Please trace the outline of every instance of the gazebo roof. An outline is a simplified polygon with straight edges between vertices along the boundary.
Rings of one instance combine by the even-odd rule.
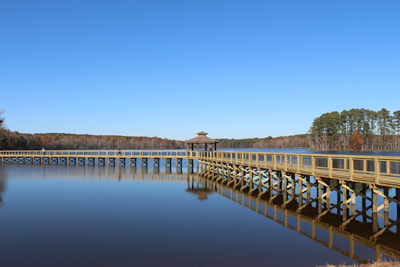
[[[189,140],[188,140],[184,143],[219,143],[218,141],[213,139],[206,136],[208,134],[202,131],[196,134],[198,135],[198,136]]]

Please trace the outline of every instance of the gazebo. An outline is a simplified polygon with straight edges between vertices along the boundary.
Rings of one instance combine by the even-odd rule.
[[[205,150],[206,152],[207,150],[208,145],[213,145],[215,151],[217,148],[217,143],[219,143],[218,141],[213,139],[206,136],[208,134],[202,131],[196,134],[199,135],[196,137],[186,141],[188,150],[194,150],[194,146],[196,143],[196,148],[198,152],[199,148],[199,145],[204,144]]]

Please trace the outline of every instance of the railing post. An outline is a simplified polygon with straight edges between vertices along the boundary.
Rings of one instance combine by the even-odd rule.
[[[350,181],[354,180],[353,179],[354,173],[354,164],[353,157],[349,157],[349,165],[350,177]]]
[[[300,173],[300,158],[298,154],[297,157],[297,173]]]
[[[328,158],[328,163],[329,177],[332,178],[333,170],[333,165],[332,158],[330,155]]]
[[[288,155],[284,154],[285,160],[285,172],[287,172],[287,156]]]
[[[264,153],[264,163],[265,169],[267,166],[267,155],[268,154]]]
[[[379,184],[380,173],[379,162],[378,158],[375,157],[374,161],[375,169],[374,167],[375,171],[375,184]]]
[[[272,157],[274,168],[275,171],[276,169],[276,154],[273,154]]]
[[[299,172],[297,173],[300,173],[300,171],[303,165],[303,158],[300,154],[298,157],[299,170],[298,168]]]
[[[315,156],[312,156],[311,159],[312,163],[311,161],[312,169],[312,176],[315,176],[316,160]]]
[[[366,175],[367,169],[367,161],[365,158],[363,161],[363,171]]]

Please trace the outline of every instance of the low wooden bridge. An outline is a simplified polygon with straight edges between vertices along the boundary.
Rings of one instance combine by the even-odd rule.
[[[135,166],[139,165],[144,166],[148,166],[150,158],[152,160],[153,166],[160,166],[160,159],[165,159],[165,166],[171,167],[174,160],[177,167],[182,167],[183,161],[184,159],[188,161],[188,165],[193,165],[193,160],[195,159],[198,152],[194,151],[170,150],[125,150],[121,151],[115,150],[61,150],[35,151],[31,150],[25,151],[0,151],[0,163],[5,164],[9,163],[28,164],[84,165],[125,165]],[[138,164],[137,160],[141,161]]]

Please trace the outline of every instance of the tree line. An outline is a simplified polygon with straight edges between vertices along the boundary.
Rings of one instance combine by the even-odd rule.
[[[299,135],[275,137],[269,136],[265,138],[259,138],[237,139],[215,139],[220,142],[219,147],[224,148],[309,148],[309,143],[308,134],[303,134]]]
[[[183,148],[185,144],[183,141],[172,140],[164,138],[154,137],[146,137],[102,135],[86,135],[59,133],[48,133],[26,134],[20,133],[16,131],[13,132],[7,129],[4,124],[4,118],[0,116],[0,149],[7,150],[40,150],[44,148],[48,150],[67,149],[65,150],[84,149],[176,149]],[[0,115],[5,112],[4,111],[0,111]]]
[[[0,118],[0,149],[7,150],[40,150],[44,148],[48,150],[59,149],[151,149],[183,149],[187,147],[184,141],[165,139],[167,138],[151,137],[117,136],[105,135],[85,135],[61,133],[48,133],[26,134],[20,133],[16,131],[9,131],[4,125],[4,118]],[[217,139],[219,148],[308,148],[308,143],[307,134],[303,135],[287,136],[274,138],[270,136],[263,138],[231,139]]]
[[[314,119],[309,131],[309,141],[310,149],[323,150],[346,150],[350,149],[375,150],[400,150],[400,110],[392,113],[388,110],[384,108],[376,111],[365,109],[358,109],[344,110],[341,112],[334,111],[329,113],[325,113]]]
[[[58,133],[24,134],[23,134],[2,129],[0,132],[0,149],[7,150],[40,150],[44,148],[47,150],[52,150],[97,149],[178,149],[184,147],[184,142],[180,141],[156,137],[135,137],[131,136],[87,135],[68,134]]]
[[[60,133],[26,134],[22,134],[17,132],[3,131],[2,138],[0,145],[0,149],[15,150],[40,150],[44,148],[48,150],[60,150],[64,149],[68,150],[81,149],[178,149],[184,147],[184,143],[180,141],[156,137],[135,137],[131,136],[87,135],[64,134]]]
[[[325,113],[314,119],[308,133],[290,136],[237,139],[216,139],[219,143],[218,148],[306,148],[316,150],[400,150],[400,110],[392,113],[384,108],[378,111],[374,111],[366,109],[354,109]],[[39,150],[43,148],[48,149],[179,149],[186,148],[186,143],[182,141],[156,137],[115,136],[109,135],[84,135],[60,133],[23,134],[9,131],[4,124],[4,118],[0,117],[0,149],[28,149]]]
[[[229,139],[223,138],[221,139],[217,139],[215,140],[219,141],[218,147],[225,148],[249,148],[253,147],[254,144],[263,140],[264,140],[265,139],[256,138],[235,139]],[[267,137],[266,139],[270,140],[273,137]]]

